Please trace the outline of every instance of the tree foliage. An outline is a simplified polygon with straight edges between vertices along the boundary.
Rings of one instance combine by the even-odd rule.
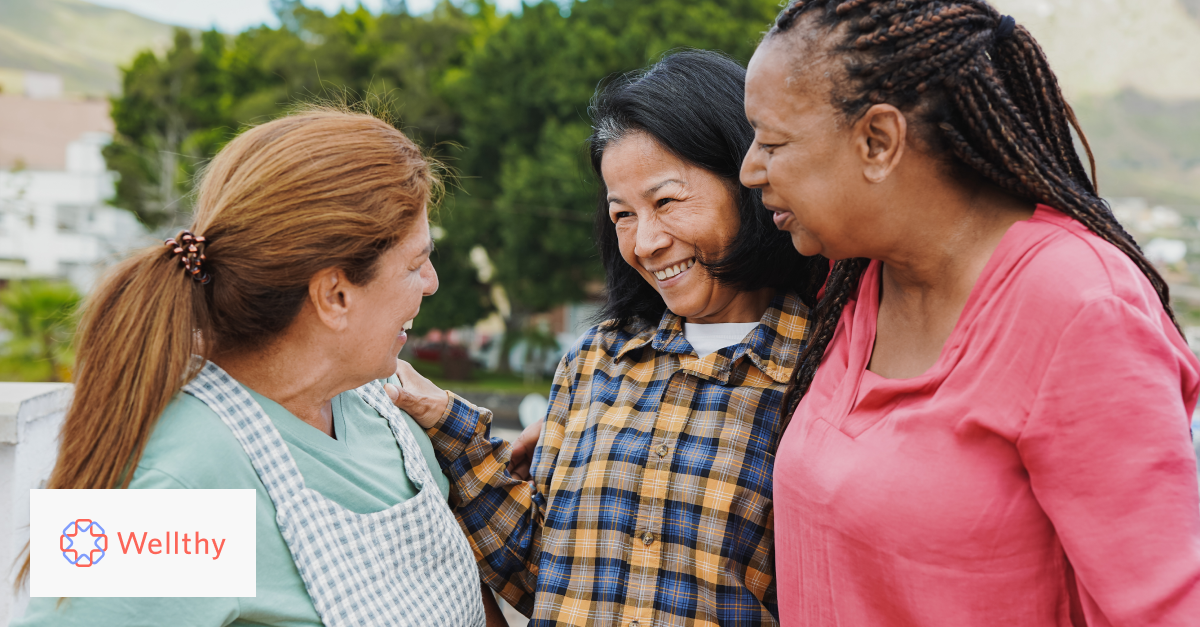
[[[7,380],[34,381],[70,381],[70,365],[73,361],[70,345],[75,313],[81,297],[69,283],[31,280],[11,283],[0,295],[0,327],[8,337],[0,349],[0,378]]]
[[[189,208],[187,190],[200,167],[243,126],[268,120],[300,102],[372,100],[401,123],[404,130],[457,172],[439,217],[444,232],[435,261],[441,276],[441,291],[426,301],[419,327],[467,325],[496,309],[468,253],[481,245],[496,268],[491,281],[503,288],[511,305],[508,337],[521,335],[529,316],[581,298],[602,276],[591,233],[597,186],[586,160],[587,105],[597,85],[608,76],[646,66],[675,47],[717,48],[744,62],[778,9],[776,0],[596,0],[531,3],[515,14],[499,16],[490,0],[442,1],[427,15],[409,15],[402,0],[389,2],[378,16],[361,7],[328,16],[295,0],[273,0],[282,24],[279,28],[258,27],[230,37],[207,31],[197,39],[180,30],[173,48],[161,57],[146,51],[124,70],[124,92],[112,102],[118,137],[106,154],[111,168],[121,173],[117,202],[153,227],[184,222]]]

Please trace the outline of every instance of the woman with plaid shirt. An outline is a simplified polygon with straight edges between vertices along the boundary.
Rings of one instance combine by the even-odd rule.
[[[510,444],[489,437],[491,412],[437,388],[401,361],[398,372],[405,389],[390,388],[397,404],[428,429],[440,462],[452,484],[452,499],[487,582],[536,625],[620,625],[628,627],[775,624],[777,612],[773,551],[772,469],[780,430],[780,402],[808,332],[808,311],[824,278],[827,261],[796,254],[788,235],[775,229],[757,193],[737,184],[741,159],[754,133],[743,114],[744,69],[734,61],[712,52],[688,51],[672,54],[646,71],[623,76],[601,87],[593,103],[592,165],[604,182],[597,221],[599,246],[607,273],[607,321],[589,330],[563,358],[553,384],[547,418],[527,482],[508,473]]]

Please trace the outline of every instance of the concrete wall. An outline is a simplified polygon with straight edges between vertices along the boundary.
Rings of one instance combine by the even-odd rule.
[[[71,388],[70,384],[38,383],[0,383],[0,572],[4,575],[0,580],[0,625],[7,625],[13,618],[22,614],[28,598],[26,589],[14,594],[13,585],[28,536],[29,506],[29,490],[44,487],[57,456],[59,430],[70,398]]]

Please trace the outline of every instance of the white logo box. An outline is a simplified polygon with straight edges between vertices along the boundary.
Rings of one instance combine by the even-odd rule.
[[[116,489],[108,490],[30,490],[30,597],[256,597],[256,523],[255,490],[247,489],[199,490],[171,489]],[[197,538],[204,540],[195,552]],[[91,556],[96,563],[85,567]],[[63,538],[64,530],[75,537]],[[98,544],[104,554],[95,551]]]

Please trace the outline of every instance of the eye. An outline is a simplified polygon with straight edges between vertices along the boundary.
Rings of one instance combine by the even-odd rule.
[[[758,144],[759,148],[765,151],[769,154],[774,153],[772,152],[782,144],[768,144],[759,142]]]
[[[613,214],[613,221],[615,222],[627,217],[633,217],[635,212],[629,211],[619,211],[614,213]]]
[[[660,199],[656,203],[656,207],[660,208],[672,202],[677,202],[677,199],[668,197]]]

